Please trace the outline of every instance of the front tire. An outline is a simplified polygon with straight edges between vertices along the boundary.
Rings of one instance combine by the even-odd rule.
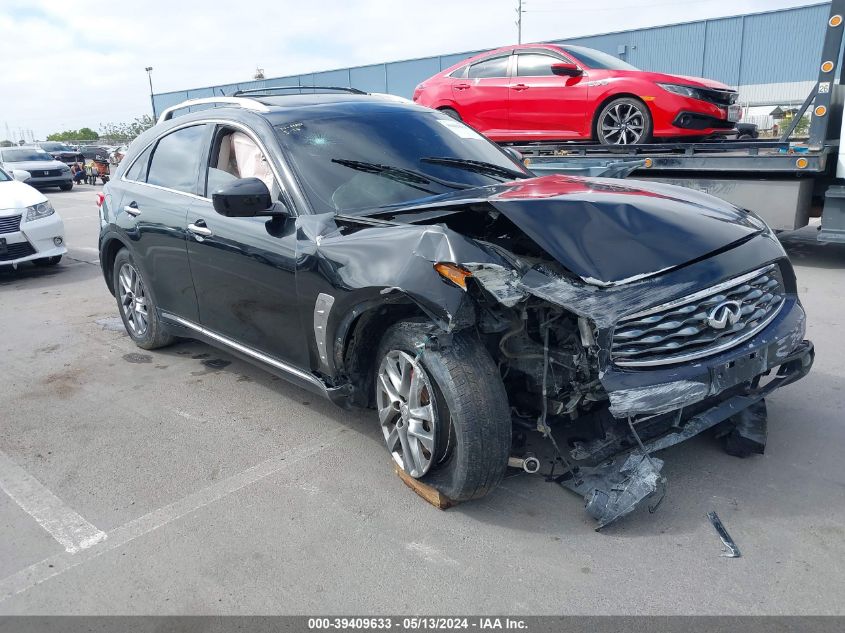
[[[653,122],[647,106],[640,100],[627,97],[613,99],[602,108],[596,120],[596,138],[602,145],[631,145],[642,144],[650,142],[653,129]]]
[[[59,187],[61,191],[68,191],[72,190],[73,186],[73,182],[69,183],[68,183],[60,185]]]
[[[511,422],[507,396],[496,365],[480,341],[466,333],[456,333],[447,347],[437,349],[423,348],[433,331],[430,326],[417,322],[400,322],[389,329],[381,341],[376,366],[376,400],[382,432],[394,461],[410,475],[437,489],[452,501],[464,501],[483,497],[497,486],[505,472],[511,445]]]
[[[113,284],[120,314],[127,332],[138,347],[147,350],[152,350],[172,344],[175,340],[173,336],[165,332],[157,312],[155,303],[140,272],[128,250],[124,248],[119,251],[115,259],[113,269]]]

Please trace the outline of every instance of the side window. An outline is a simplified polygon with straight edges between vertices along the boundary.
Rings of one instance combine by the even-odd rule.
[[[152,150],[152,146],[150,146],[141,154],[126,173],[124,177],[128,180],[139,182],[146,182],[149,160]]]
[[[268,159],[263,153],[257,143],[248,134],[236,129],[221,126],[217,133],[210,157],[206,182],[206,196],[210,197],[212,193],[233,181],[238,179],[252,177],[258,178],[266,184],[275,200],[282,191],[275,179]]]
[[[452,78],[465,78],[467,75],[467,71],[469,67],[468,65],[460,68],[452,72],[449,76]]]
[[[158,141],[151,159],[147,176],[147,183],[189,193],[196,193],[196,185],[200,162],[204,150],[203,143],[206,131],[206,125],[198,125],[180,129],[165,136]]]
[[[517,54],[517,76],[553,76],[551,65],[557,62],[562,61],[547,55],[541,54]]]
[[[508,76],[508,63],[509,57],[505,56],[486,60],[471,65],[468,70],[467,78],[500,78]]]

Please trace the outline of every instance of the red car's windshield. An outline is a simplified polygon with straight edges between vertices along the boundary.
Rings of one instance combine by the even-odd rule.
[[[563,46],[562,49],[569,55],[574,57],[588,67],[593,69],[614,70],[639,70],[638,68],[613,56],[598,50],[577,46]]]

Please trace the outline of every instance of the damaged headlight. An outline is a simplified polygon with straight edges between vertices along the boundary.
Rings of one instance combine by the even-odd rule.
[[[32,221],[44,218],[50,216],[55,212],[49,200],[35,205],[27,207],[26,221]]]
[[[434,265],[434,269],[440,276],[461,288],[467,291],[467,284],[466,279],[472,276],[472,272],[454,263],[439,262]]]

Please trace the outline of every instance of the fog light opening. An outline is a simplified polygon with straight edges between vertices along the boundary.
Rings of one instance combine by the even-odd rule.
[[[57,236],[53,238],[54,245],[58,247],[62,245],[63,243],[63,238],[59,236]]]

